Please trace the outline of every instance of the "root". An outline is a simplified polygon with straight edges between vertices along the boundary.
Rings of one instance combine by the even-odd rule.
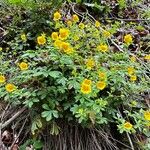
[[[118,150],[120,149],[116,146],[116,142],[112,139],[109,138],[110,135],[102,130],[95,129],[91,128],[84,128],[78,125],[73,125],[64,123],[60,123],[61,126],[60,126],[62,130],[61,130],[60,134],[56,136],[52,135],[49,134],[50,132],[49,129],[42,134],[45,135],[46,133],[48,134],[50,135],[45,136],[45,140],[44,143],[46,143],[43,149],[44,150]]]

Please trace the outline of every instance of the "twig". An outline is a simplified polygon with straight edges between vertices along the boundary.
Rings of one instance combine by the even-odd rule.
[[[112,20],[125,21],[150,21],[150,19],[130,19],[116,18],[102,18],[99,20]]]
[[[1,127],[2,127],[2,129],[6,127],[7,126],[21,114],[23,113],[21,112],[23,112],[27,109],[24,107],[22,108],[18,111],[18,112],[14,114],[15,115],[10,118],[10,119],[3,123]]]
[[[75,12],[74,6],[75,8],[75,4],[74,3],[70,3],[70,5],[72,9],[72,11],[76,14],[81,17],[82,17],[84,16],[80,13],[76,11]]]
[[[6,112],[6,111],[10,105],[10,103],[8,103],[1,115],[0,118],[1,116],[1,124],[3,121],[4,116]]]
[[[98,143],[96,138],[95,135],[95,133],[94,135],[92,131],[91,130],[91,135],[94,142],[94,143],[98,149],[98,150],[102,150],[102,149]]]
[[[6,112],[6,111],[10,105],[10,103],[8,103],[4,111],[2,112],[0,126],[0,149],[4,148],[3,147],[2,136],[2,127],[3,129],[2,125],[3,127],[3,122],[2,124],[4,116]]]
[[[132,150],[135,150],[131,139],[129,135],[130,134],[126,132],[130,145]]]
[[[120,51],[123,52],[123,48],[122,50],[117,43],[116,43],[111,39],[110,38],[111,43]]]
[[[132,149],[127,145],[125,144],[120,141],[119,141],[116,139],[108,135],[107,134],[108,138],[109,138],[122,145],[130,149]],[[105,134],[107,133],[99,133],[105,137]],[[100,131],[95,128],[95,129],[98,133]]]
[[[26,118],[19,132],[17,136],[13,142],[10,147],[11,150],[19,137],[27,121],[27,118]]]

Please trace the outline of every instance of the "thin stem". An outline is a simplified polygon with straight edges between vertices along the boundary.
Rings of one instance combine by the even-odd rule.
[[[3,129],[4,128],[7,126],[21,114],[27,109],[24,107],[22,108],[18,111],[18,112],[14,114],[15,115],[10,118],[10,119],[3,123],[1,128]]]
[[[132,150],[135,150],[131,139],[129,133],[126,132],[130,145]]]

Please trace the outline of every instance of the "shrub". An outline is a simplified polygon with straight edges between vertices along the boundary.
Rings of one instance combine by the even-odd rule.
[[[81,124],[85,127],[93,126],[106,125],[112,122],[116,122],[121,133],[125,131],[130,133],[138,130],[146,133],[147,130],[150,123],[150,113],[142,103],[145,100],[140,95],[149,89],[149,78],[145,66],[141,63],[141,59],[148,58],[145,60],[148,64],[149,59],[149,55],[145,55],[145,54],[137,56],[131,54],[129,47],[134,41],[133,35],[129,34],[124,36],[120,46],[122,51],[114,51],[112,39],[115,32],[96,21],[95,23],[88,20],[81,22],[77,15],[73,15],[72,19],[68,18],[64,21],[59,11],[54,14],[55,26],[51,35],[48,33],[39,33],[34,40],[36,44],[36,49],[32,49],[24,50],[30,38],[30,34],[23,32],[16,37],[10,45],[13,46],[10,50],[1,48],[1,58],[0,95],[1,99],[16,105],[24,105],[36,112],[35,118],[32,125],[32,133],[35,134],[35,131],[42,127],[44,119],[48,122],[53,122],[60,118],[70,121],[72,120]],[[125,110],[123,118],[120,112]]]

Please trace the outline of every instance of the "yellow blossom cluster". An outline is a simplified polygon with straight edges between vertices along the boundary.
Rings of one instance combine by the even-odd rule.
[[[98,74],[99,80],[96,85],[99,90],[103,90],[107,85],[106,81],[107,83],[107,76],[106,72],[102,71],[98,72]]]
[[[78,15],[75,14],[72,16],[72,19],[69,21],[69,22],[66,23],[68,24],[69,26],[72,25],[72,21],[75,23],[79,22],[79,18]],[[57,12],[55,12],[53,18],[54,21],[59,21],[61,19],[62,15],[60,14],[60,12],[57,11]],[[73,20],[71,21],[71,20]]]
[[[11,92],[13,92],[16,88],[16,86],[15,85],[11,83],[7,83],[5,86],[6,91]],[[4,75],[0,75],[0,84],[7,82],[6,81],[6,79]]]
[[[91,59],[87,59],[86,64],[87,69],[91,70],[95,65],[95,62],[93,58],[89,58]]]
[[[109,50],[107,45],[105,44],[101,44],[97,46],[98,51],[103,52],[107,52]]]
[[[7,83],[5,86],[6,91],[10,93],[11,92],[15,91],[16,90],[16,86],[12,83]],[[22,62],[18,64],[19,67],[21,71],[27,70],[28,68],[28,63],[24,62]],[[4,84],[6,81],[6,80],[5,76],[1,74],[0,77],[0,84]]]
[[[129,77],[130,77],[130,81],[134,81],[133,82],[137,80],[136,72],[134,67],[128,67],[127,69]]]
[[[51,37],[54,42],[54,46],[67,54],[69,54],[73,53],[74,49],[73,51],[73,48],[69,42],[63,41],[66,40],[69,36],[70,31],[69,30],[65,28],[61,28],[59,31],[59,33],[57,32],[53,32],[51,35]]]
[[[81,84],[81,89],[80,89],[83,94],[87,94],[91,93],[91,87],[92,81],[88,79],[84,79],[82,83]]]
[[[80,89],[83,94],[87,94],[91,93],[92,89],[91,91],[92,86],[91,88],[92,81],[88,79],[84,79],[81,84],[81,89]],[[98,82],[96,84],[97,89],[102,90],[107,86],[106,79],[105,81],[106,77],[106,74],[101,72],[100,74],[99,72],[100,77],[98,78],[100,78]]]

